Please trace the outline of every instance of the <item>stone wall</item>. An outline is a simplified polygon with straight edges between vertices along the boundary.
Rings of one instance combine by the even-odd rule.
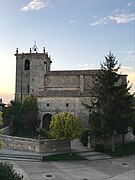
[[[42,153],[46,153],[59,152],[63,152],[67,151],[66,152],[70,150],[69,143],[69,141],[60,141],[53,139],[43,139],[45,140],[41,140],[39,144],[40,144],[40,152]]]
[[[20,100],[27,95],[34,95],[39,91],[44,89],[44,76],[46,73],[46,72],[50,70],[50,66],[51,62],[50,58],[49,58],[47,53],[26,53],[18,54],[18,52],[15,54],[16,58],[16,87],[15,98],[16,100]],[[27,69],[25,69],[25,65],[27,59],[29,62],[29,68]]]
[[[91,138],[90,141],[91,147],[93,147],[97,144],[103,144],[106,148],[110,148],[111,146],[111,137],[109,136],[103,136],[105,137],[97,138]],[[122,136],[120,133],[119,135],[115,135],[114,140],[115,145],[118,146],[122,144]],[[132,141],[134,141],[134,134],[133,136],[132,132],[128,132],[125,136],[125,143]]]
[[[59,141],[52,139],[40,139],[40,140],[25,138],[18,137],[3,135],[1,135],[0,138],[1,141],[3,141],[4,145],[5,148],[17,150],[26,151],[36,152],[43,153],[61,152],[65,151],[69,151],[69,142],[67,141]]]
[[[89,104],[90,102],[90,98],[88,97],[82,97],[84,98],[78,97],[40,97],[37,98],[38,103],[39,113],[41,121],[42,121],[43,116],[48,113],[53,115],[54,114],[62,112],[71,112],[74,116],[74,114],[79,116],[80,120],[82,121],[83,127],[89,127],[88,121],[89,119],[89,112],[82,104],[82,102]],[[46,105],[49,104],[49,106]]]

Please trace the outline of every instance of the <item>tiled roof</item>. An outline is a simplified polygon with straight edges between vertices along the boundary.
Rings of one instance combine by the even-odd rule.
[[[68,71],[51,71],[47,72],[47,74],[45,75],[51,76],[49,75],[54,76],[59,76],[66,75],[64,76],[75,75],[89,75],[97,73],[99,70],[68,70],[70,71],[66,70]]]

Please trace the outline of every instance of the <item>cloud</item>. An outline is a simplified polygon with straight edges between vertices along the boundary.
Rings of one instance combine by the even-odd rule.
[[[135,20],[135,13],[131,14],[117,14],[113,16],[108,17],[111,18],[109,19],[116,22],[117,24],[124,23],[126,24],[127,23]]]
[[[110,22],[111,21],[116,22],[118,24],[125,24],[130,22],[135,21],[135,13],[131,13],[133,14],[116,14],[109,16],[104,17],[99,19],[100,20],[91,23],[88,25],[93,26],[104,25]]]
[[[33,0],[27,4],[23,7],[22,6],[21,11],[27,11],[34,10],[38,10],[44,7],[47,7],[48,6],[47,2],[43,2],[42,0]]]
[[[128,7],[135,6],[135,2],[133,1],[131,2],[129,2],[127,6]]]
[[[69,24],[73,24],[77,22],[76,20],[72,20],[68,21]]]
[[[90,23],[89,25],[91,26],[95,26],[104,25],[110,22],[114,22],[118,24],[125,24],[130,22],[135,21],[135,13],[133,12],[128,13],[130,12],[128,11],[131,11],[131,7],[135,6],[135,3],[133,2],[131,2],[127,4],[124,8],[120,10],[121,9],[115,9],[111,14],[104,17],[102,17],[95,21]]]
[[[109,16],[101,18],[100,19],[96,21],[89,24],[90,26],[94,26],[103,25],[107,24],[109,20],[108,17]]]

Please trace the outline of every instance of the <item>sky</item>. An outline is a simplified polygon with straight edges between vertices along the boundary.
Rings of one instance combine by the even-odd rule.
[[[131,93],[135,91],[135,0],[18,0],[0,0],[0,96],[6,104],[11,100],[14,99],[15,87],[15,78],[16,60],[14,55],[17,47],[19,49],[19,53],[25,53],[29,52],[30,47],[33,47],[35,40],[38,48],[38,52],[42,52],[44,45],[51,57],[52,63],[51,70],[73,70],[96,69],[100,68],[100,64],[105,60],[105,56],[111,51],[121,65],[121,72],[128,75],[128,79],[132,85]]]

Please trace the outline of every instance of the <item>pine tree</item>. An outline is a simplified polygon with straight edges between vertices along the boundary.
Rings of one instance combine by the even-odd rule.
[[[132,114],[132,97],[134,97],[127,92],[131,88],[129,87],[128,89],[128,84],[126,80],[126,77],[119,74],[118,75],[119,68],[120,70],[120,65],[118,65],[118,62],[111,52],[109,52],[110,53],[106,56],[105,57],[105,61],[102,65],[101,63],[101,69],[97,75],[93,78],[93,88],[92,90],[94,99],[92,101],[92,106],[89,106],[90,112],[90,124],[92,131],[95,136],[101,137],[101,135],[107,135],[107,134],[111,136],[111,141],[112,151],[116,150],[115,149],[114,135],[117,133],[121,132],[124,136],[130,123],[129,119]]]

